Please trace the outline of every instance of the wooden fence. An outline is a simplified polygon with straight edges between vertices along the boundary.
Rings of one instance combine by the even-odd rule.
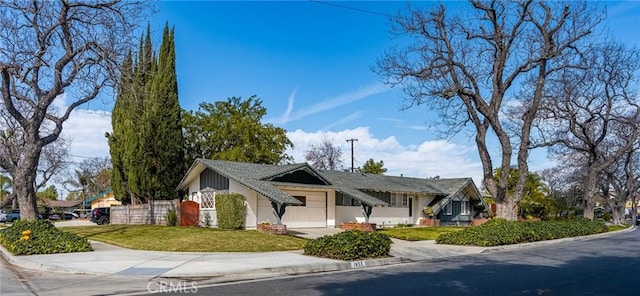
[[[144,224],[167,225],[166,215],[169,210],[174,210],[178,216],[177,222],[180,222],[180,204],[179,200],[157,200],[146,204],[136,205],[112,206],[110,214],[111,224]]]

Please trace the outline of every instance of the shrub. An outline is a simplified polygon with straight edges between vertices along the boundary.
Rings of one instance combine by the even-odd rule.
[[[167,223],[168,226],[176,226],[177,224],[177,213],[175,209],[169,209],[165,215],[165,216]]]
[[[211,217],[210,213],[206,212],[204,215],[204,224],[206,227],[210,227],[211,225]]]
[[[564,220],[550,221],[516,222],[498,218],[491,220],[481,226],[470,227],[458,232],[442,234],[437,238],[436,242],[440,244],[444,244],[485,246],[494,246],[555,239],[601,233],[607,231],[607,226],[601,221],[593,221],[583,218],[576,218]]]
[[[224,229],[242,229],[245,220],[246,212],[245,199],[243,195],[232,193],[230,194],[224,194],[216,195],[215,200],[215,205],[217,212],[217,219],[218,227]]]
[[[10,227],[0,230],[0,243],[12,253],[17,255],[47,254],[91,251],[92,249],[88,240],[73,233],[68,232],[64,232],[56,228],[50,221],[44,220],[29,221],[21,220],[16,222]]]
[[[333,235],[324,236],[308,242],[304,248],[304,254],[341,260],[356,260],[370,258],[388,257],[390,250],[392,241],[387,235],[376,232],[350,231],[346,231]]]

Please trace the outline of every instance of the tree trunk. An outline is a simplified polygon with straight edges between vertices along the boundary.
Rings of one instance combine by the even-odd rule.
[[[597,173],[592,170],[590,170],[585,184],[585,188],[583,198],[585,205],[583,213],[583,217],[588,218],[586,219],[594,220],[595,201],[596,197],[597,179]]]
[[[620,225],[624,223],[625,215],[625,209],[624,204],[620,205],[616,204],[612,209],[612,223],[615,225]]]
[[[503,218],[508,220],[515,221],[517,220],[517,203],[511,198],[505,198],[504,202],[502,203],[496,203],[496,216],[499,218]]]
[[[16,196],[20,210],[21,219],[32,221],[38,219],[37,202],[35,191],[35,182],[36,172],[42,147],[36,144],[27,144],[24,148],[24,156],[22,165],[18,166],[12,175],[13,181],[13,191]]]

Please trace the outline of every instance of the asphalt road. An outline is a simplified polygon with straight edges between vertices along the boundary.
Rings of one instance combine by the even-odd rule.
[[[23,278],[17,273],[12,270],[13,267],[6,262],[1,256],[0,259],[0,295],[5,296],[14,296],[33,295],[27,285],[27,279]]]
[[[192,287],[168,286],[164,291],[177,291],[165,295],[183,295],[188,294],[209,295],[413,295],[636,295],[639,289],[640,263],[640,230],[599,239],[551,244],[536,247],[496,251],[484,254],[429,261],[371,269],[306,276],[211,286]]]
[[[636,295],[640,285],[640,230],[598,239],[557,243],[534,247],[498,251],[482,254],[383,267],[303,276],[293,276],[274,279],[227,284],[207,285],[212,279],[187,280],[124,276],[105,276],[75,275],[19,269],[0,259],[0,295],[119,295],[155,292],[164,295],[365,295],[569,295]]]

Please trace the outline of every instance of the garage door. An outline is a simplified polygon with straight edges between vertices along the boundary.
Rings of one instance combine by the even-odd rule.
[[[287,192],[287,193],[305,202],[305,206],[287,206],[283,219],[283,224],[287,224],[287,228],[303,228],[326,227],[326,196],[324,192]],[[259,198],[259,216],[269,213],[268,216],[273,217],[272,209],[269,201],[265,198]],[[271,219],[269,220],[273,222],[275,220]]]

